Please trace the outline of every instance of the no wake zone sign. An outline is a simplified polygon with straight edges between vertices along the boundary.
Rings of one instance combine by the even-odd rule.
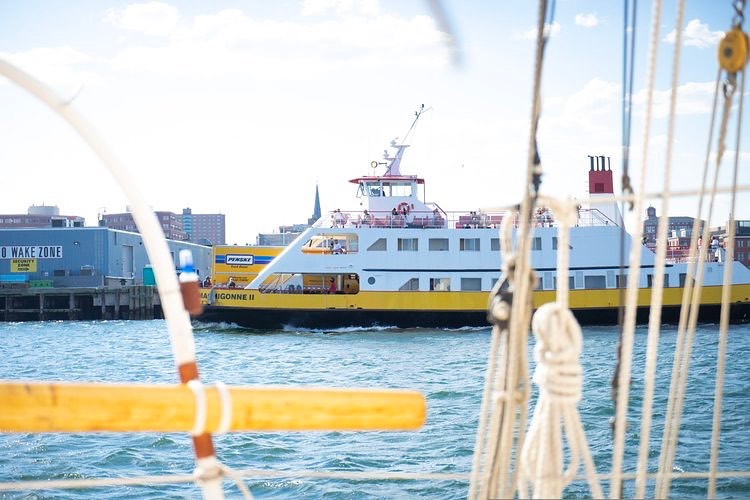
[[[63,246],[43,245],[34,245],[30,246],[0,246],[0,259],[59,259],[63,257]]]

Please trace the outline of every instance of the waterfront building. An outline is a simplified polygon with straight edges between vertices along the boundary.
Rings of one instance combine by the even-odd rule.
[[[208,245],[222,245],[226,244],[226,227],[224,214],[193,214],[190,207],[182,209],[182,220],[183,230],[187,236],[187,241],[199,244]]]
[[[735,223],[734,260],[741,262],[746,266],[750,268],[750,220],[737,220]],[[724,243],[729,238],[726,224],[712,232],[722,244],[722,248],[726,247]]]
[[[156,211],[155,213],[167,239],[179,241],[188,241],[187,235],[183,229],[182,216],[166,211]],[[124,231],[139,232],[131,212],[109,214],[102,214],[98,225]]]
[[[26,214],[0,214],[0,228],[44,228],[83,227],[85,224],[85,218],[73,215],[61,215],[58,206],[38,205],[32,205],[28,209]]]
[[[79,287],[89,287],[111,285],[134,285],[154,283],[147,267],[150,262],[140,234],[103,227],[57,229],[43,228],[0,229],[0,283],[26,284],[30,286]],[[179,265],[179,251],[186,248],[192,251],[196,269],[202,277],[210,272],[211,260],[211,251],[209,247],[171,240],[167,242],[176,270]]]
[[[688,256],[689,249],[695,218],[687,216],[672,216],[668,218],[668,229],[667,233],[668,243],[668,253],[667,258],[679,260]],[[660,217],[656,215],[656,209],[652,206],[647,207],[647,217],[643,223],[644,244],[654,252],[656,248],[656,235]],[[699,220],[698,232],[703,233],[705,221]]]

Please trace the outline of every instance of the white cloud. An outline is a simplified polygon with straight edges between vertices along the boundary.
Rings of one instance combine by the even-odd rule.
[[[594,27],[599,24],[599,20],[595,14],[576,14],[575,21],[576,25],[588,28]]]
[[[708,25],[701,23],[699,19],[692,19],[686,26],[682,34],[683,40],[683,44],[687,46],[693,46],[701,48],[706,48],[716,45],[721,39],[723,35],[723,31],[710,31]],[[668,43],[675,43],[676,37],[676,30],[673,30],[662,40]]]
[[[301,12],[301,16],[318,16],[330,13],[334,13],[338,15],[350,15],[354,14],[366,16],[376,16],[379,12],[379,4],[378,0],[304,0]]]
[[[545,24],[545,34],[550,38],[555,36],[561,31],[561,26],[559,22],[556,21],[551,24]],[[535,40],[537,36],[537,31],[536,27],[534,27],[518,36],[517,34],[516,38],[524,39],[529,40]]]
[[[91,72],[84,70],[83,67],[95,61],[92,57],[67,45],[60,47],[42,47],[31,49],[27,51],[14,53],[0,52],[0,58],[5,59],[49,85],[67,85],[72,86],[66,91],[74,91],[85,83],[91,83],[97,80],[96,76]]]
[[[589,128],[595,128],[597,119],[603,116],[616,116],[615,112],[619,101],[620,85],[595,78],[585,85],[580,91],[573,94],[567,98],[563,107],[563,117],[569,123],[574,123]]]
[[[710,113],[712,104],[715,82],[688,82],[678,87],[677,96],[676,114],[684,116],[688,115],[705,114]],[[654,118],[663,118],[668,116],[671,96],[671,89],[664,90],[655,90],[653,96],[653,114]],[[645,89],[640,91],[633,96],[634,105],[638,106],[641,110],[645,109],[647,93]]]
[[[431,16],[417,15],[410,19],[384,13],[373,17],[353,15],[313,22],[283,22],[253,19],[236,9],[226,9],[210,15],[197,16],[191,25],[183,23],[173,31],[167,44],[160,46],[131,46],[118,53],[113,62],[115,67],[128,70],[183,74],[207,74],[249,73],[271,75],[315,74],[326,71],[343,63],[357,67],[381,67],[389,65],[407,65],[421,67],[443,67],[448,63],[448,57],[443,44],[446,35],[440,32]]]
[[[160,2],[153,2],[127,5],[124,9],[109,9],[104,20],[119,28],[140,32],[152,36],[167,36],[173,33],[177,27],[180,20],[180,16],[176,7]]]

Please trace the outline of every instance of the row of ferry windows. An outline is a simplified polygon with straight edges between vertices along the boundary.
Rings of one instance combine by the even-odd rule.
[[[397,251],[419,251],[419,238],[397,238]],[[459,251],[481,251],[481,238],[459,238]],[[449,238],[428,238],[428,251],[450,251]],[[370,245],[367,249],[369,251],[387,251],[388,247],[388,240],[385,238],[380,238]],[[542,237],[535,237],[532,242],[532,250],[539,251],[543,249],[542,241]],[[490,251],[499,251],[500,247],[499,238],[492,238],[490,241]],[[557,250],[557,237],[552,237],[552,249]]]
[[[357,236],[353,234],[321,234],[308,241],[302,248],[303,253],[337,254],[346,253],[356,253],[359,247]],[[396,238],[396,250],[405,252],[420,250],[420,238]],[[458,238],[459,251],[478,252],[482,250],[482,240],[478,238]],[[451,244],[449,238],[428,238],[427,247],[429,251],[450,251]],[[388,251],[388,238],[379,238],[368,247],[367,251]],[[538,251],[544,250],[542,237],[534,237],[532,241],[532,251]],[[500,251],[500,238],[491,238],[489,242],[489,251]],[[557,237],[552,237],[552,251],[557,249]]]
[[[627,286],[625,277],[610,273],[606,276],[602,275],[583,275],[579,272],[577,276],[569,276],[568,286],[569,290],[581,289],[581,288],[590,290],[595,289],[618,288]],[[482,278],[476,277],[461,277],[460,282],[460,291],[482,291]],[[429,291],[451,291],[451,279],[447,277],[434,277],[429,279]],[[540,290],[557,290],[557,277],[550,275],[554,273],[545,273],[537,282],[535,289]],[[407,280],[398,290],[402,291],[416,291],[420,290],[419,278],[414,277]],[[675,286],[675,283],[670,283],[669,274],[664,274],[664,287]],[[679,277],[679,286],[684,287],[686,275],[682,272]],[[647,278],[647,287],[651,288],[653,284],[653,275],[649,274]],[[494,288],[497,278],[492,278],[490,288]]]

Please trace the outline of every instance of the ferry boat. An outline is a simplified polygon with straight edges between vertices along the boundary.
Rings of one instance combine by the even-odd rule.
[[[423,201],[425,178],[400,172],[407,144],[392,142],[393,154],[385,153],[384,174],[351,178],[364,210],[328,212],[284,249],[243,289],[203,289],[202,298],[207,307],[200,320],[232,322],[248,328],[275,329],[287,326],[326,329],[352,326],[441,327],[486,326],[488,294],[500,278],[501,257],[499,227],[508,212],[482,210],[457,212],[444,210],[440,204]],[[606,157],[590,157],[588,177],[590,203],[578,210],[578,222],[570,230],[570,308],[580,322],[591,324],[616,323],[625,285],[627,263],[621,264],[621,255],[628,256],[633,242],[626,230],[613,193],[613,174]],[[733,265],[732,319],[739,322],[750,318],[750,270],[740,262],[705,262],[700,319],[718,319],[724,265]],[[533,298],[535,307],[555,299],[558,223],[549,210],[539,209],[536,214],[532,251],[532,264],[538,279]],[[663,321],[677,321],[688,263],[672,261],[666,264]],[[656,255],[643,244],[639,280],[639,321],[646,321]]]

